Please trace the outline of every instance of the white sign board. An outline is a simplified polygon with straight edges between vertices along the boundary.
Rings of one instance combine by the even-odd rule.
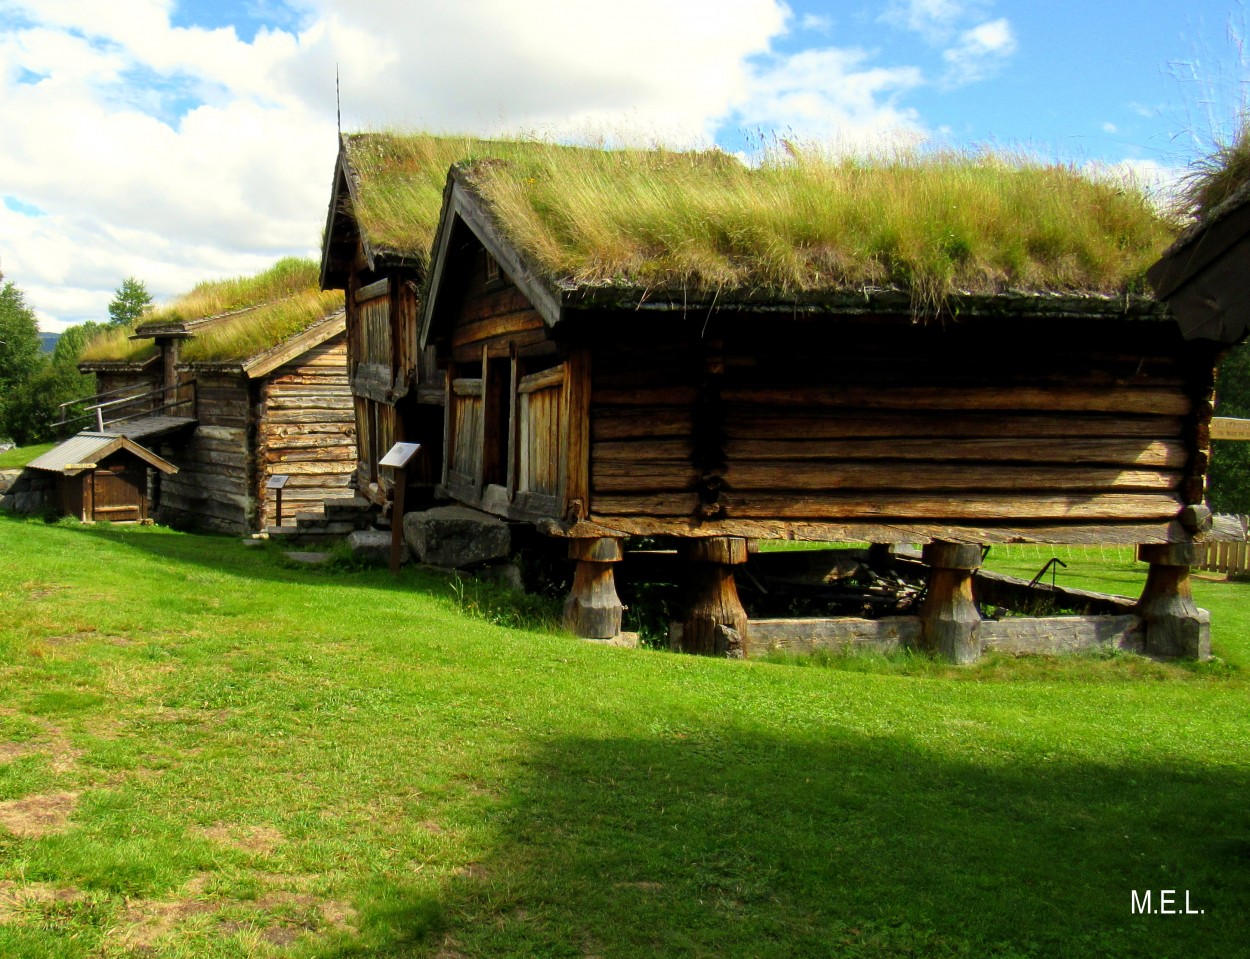
[[[379,466],[401,468],[405,467],[420,448],[420,444],[400,442],[393,445],[383,459],[379,461]]]
[[[1212,440],[1250,440],[1250,419],[1242,419],[1227,417],[1214,417],[1211,419],[1210,434]]]

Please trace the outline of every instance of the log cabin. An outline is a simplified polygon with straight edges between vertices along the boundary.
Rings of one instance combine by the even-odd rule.
[[[350,496],[356,458],[355,431],[347,382],[345,318],[339,295],[317,291],[318,266],[310,261],[285,260],[256,277],[199,284],[193,291],[146,316],[134,329],[106,334],[88,347],[79,369],[96,373],[102,392],[124,391],[110,400],[108,430],[134,438],[177,466],[177,473],[162,477],[153,511],[158,522],[232,533],[261,530],[275,523],[274,503],[266,482],[275,474],[290,476],[283,491],[284,513],[319,510],[327,499]]]
[[[1206,625],[1187,609],[1169,626],[1179,582],[1171,546],[1189,544],[1210,522],[1204,499],[1214,363],[1223,343],[1183,326],[1144,286],[1144,270],[1173,238],[1172,228],[1138,192],[1061,167],[942,155],[865,161],[822,157],[795,149],[751,169],[724,155],[479,144],[446,177],[436,228],[431,229],[425,138],[359,141],[360,155],[389,157],[362,174],[351,139],[341,152],[331,222],[350,199],[358,231],[328,227],[325,263],[354,264],[362,291],[378,265],[405,270],[419,322],[390,323],[390,341],[444,372],[439,494],[565,540],[576,569],[565,617],[579,636],[611,639],[622,623],[612,570],[630,536],[676,541],[689,563],[692,597],[680,637],[684,650],[733,655],[750,629],[732,574],[757,539],[923,544],[930,580],[916,644],[961,662],[975,659],[981,649],[970,582],[986,546],[994,543],[1137,544],[1157,575],[1142,602],[1143,617],[1158,620],[1145,647],[1160,654],[1203,655]],[[406,177],[422,181],[406,204],[379,204],[368,227],[358,226],[373,177],[393,196]],[[404,437],[433,444],[437,430]]]

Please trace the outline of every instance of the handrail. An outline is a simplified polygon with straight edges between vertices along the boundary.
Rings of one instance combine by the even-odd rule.
[[[88,412],[72,418],[58,420],[58,427],[63,428],[77,422],[94,418],[97,430],[102,432],[108,426],[158,414],[187,405],[192,406],[192,417],[196,401],[196,380],[192,379],[180,383],[172,387],[163,387],[142,393],[130,395],[115,400],[89,405],[84,407]],[[171,392],[175,393],[185,387],[190,387],[192,395],[184,399],[176,399],[160,405],[123,416],[112,417],[106,421],[104,417],[105,410],[124,409],[139,401],[165,395]],[[96,398],[121,391],[116,390],[103,394],[97,394]],[[74,405],[79,400],[62,406]]]
[[[63,408],[90,400],[98,399],[138,388],[134,385],[117,388],[113,390],[97,393],[88,397],[84,397],[59,404],[57,408]]]

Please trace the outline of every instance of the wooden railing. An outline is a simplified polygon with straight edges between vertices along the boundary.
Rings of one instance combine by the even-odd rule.
[[[1198,544],[1198,557],[1193,568],[1204,571],[1225,573],[1235,575],[1243,575],[1250,572],[1250,516],[1240,515],[1225,518],[1226,526],[1239,525],[1241,530],[1241,540],[1229,539],[1216,540]]]

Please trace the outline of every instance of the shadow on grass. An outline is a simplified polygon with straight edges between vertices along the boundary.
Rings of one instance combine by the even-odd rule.
[[[1073,957],[1246,956],[1246,891],[1250,872],[1250,828],[1245,805],[1250,770],[1063,763],[1043,756],[1010,765],[934,755],[897,738],[870,738],[851,732],[834,741],[806,742],[728,731],[718,738],[566,739],[545,744],[525,765],[498,809],[498,846],[446,892],[440,927],[425,938],[429,953],[445,956],[792,956]],[[1172,915],[1134,915],[1131,894],[1151,889],[1153,908],[1164,889],[1175,890]],[[374,941],[378,956],[410,954]]]

